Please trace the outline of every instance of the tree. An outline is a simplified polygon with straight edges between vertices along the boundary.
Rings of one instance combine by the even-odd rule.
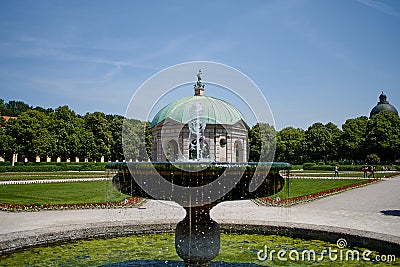
[[[81,142],[80,137],[83,133],[84,130],[83,125],[83,121],[79,118],[77,114],[67,106],[59,106],[51,115],[51,125],[50,129],[55,141],[55,148],[52,152],[53,158],[60,157],[64,162],[67,158],[72,159],[78,156],[80,143]]]
[[[334,123],[330,122],[329,121],[326,125],[325,123],[325,128],[330,132],[331,136],[331,148],[330,152],[327,156],[328,160],[334,161],[338,161],[339,159],[343,158],[341,154],[340,153],[340,138],[342,134],[342,132]]]
[[[293,163],[303,163],[304,159],[303,157],[304,153],[305,139],[305,134],[304,130],[300,129],[296,129],[293,127],[286,127],[277,133],[276,152],[275,157],[277,161],[283,161]]]
[[[94,134],[89,129],[88,131],[85,127],[85,123],[83,119],[84,118],[80,118],[78,119],[79,123],[78,125],[80,134],[78,138],[78,142],[79,146],[75,149],[77,149],[77,157],[84,159],[92,160],[97,159],[97,154],[95,138]]]
[[[366,143],[367,153],[370,154],[374,153],[378,155],[382,162],[389,163],[394,161],[400,158],[400,120],[399,116],[392,113],[388,111],[382,111],[377,114],[371,117],[367,124],[366,135]]]
[[[3,125],[7,125],[6,124],[4,121],[0,123],[3,127],[0,127],[0,156],[4,158],[10,158],[12,154],[14,145],[14,141],[12,137],[7,135],[5,129]]]
[[[338,148],[337,148],[339,141],[340,131],[337,126],[332,123],[323,124],[318,122],[319,123],[315,123],[308,128],[305,133],[306,147],[306,153],[310,160],[319,161],[338,160]]]
[[[250,129],[248,134],[249,144],[250,150],[249,161],[254,162],[269,162],[274,160],[275,151],[276,147],[276,132],[275,128],[267,123],[257,123]]]
[[[95,160],[99,160],[103,155],[107,160],[110,156],[110,142],[112,137],[106,117],[104,113],[98,112],[88,113],[84,116],[85,128],[86,130],[91,132],[93,136],[94,142],[94,146],[90,152],[90,159]],[[89,133],[88,137],[91,137]]]
[[[110,143],[110,147],[111,159],[112,161],[116,161],[116,160],[120,161],[124,160],[124,156],[122,146],[122,128],[124,120],[125,119],[121,116],[111,116],[107,115],[107,119],[109,124],[110,131],[112,136]]]
[[[367,154],[366,161],[369,164],[375,165],[380,164],[380,158],[375,154],[369,154],[368,156]]]
[[[340,151],[344,158],[352,160],[363,161],[366,155],[365,140],[366,134],[366,130],[368,119],[366,116],[362,116],[354,119],[347,119],[345,123],[342,125],[342,129],[343,133],[340,139]]]
[[[0,115],[3,116],[5,115],[5,106],[4,99],[0,99]]]
[[[32,161],[37,157],[35,156],[45,157],[50,154],[54,147],[55,141],[49,130],[50,120],[46,114],[35,110],[29,110],[20,114],[17,119],[8,121],[6,129],[6,134],[12,138],[14,144],[12,149],[14,153],[18,153],[22,156],[27,158]]]
[[[21,101],[16,101],[12,100],[7,103],[4,104],[4,114],[0,114],[3,115],[10,116],[14,116],[16,117],[23,113],[24,112],[29,110],[33,108],[32,107],[25,103]]]
[[[36,107],[32,109],[35,110],[48,114],[48,115],[53,113],[55,111],[51,108],[49,108],[45,109],[39,106]]]
[[[135,160],[146,161],[149,159],[149,155],[147,151],[148,147],[147,142],[148,144],[148,128],[149,126],[147,122],[142,122],[138,120],[129,119],[125,119],[123,125],[122,133],[123,139],[123,149],[126,160]]]

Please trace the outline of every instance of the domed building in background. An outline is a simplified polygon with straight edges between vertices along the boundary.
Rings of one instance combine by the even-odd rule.
[[[375,107],[371,110],[370,114],[370,118],[374,115],[375,115],[384,110],[391,112],[396,115],[398,115],[398,112],[396,108],[387,101],[387,97],[382,91],[381,95],[379,97],[379,101]]]
[[[197,76],[198,81],[194,86],[194,96],[190,96],[179,99],[169,104],[163,108],[156,114],[151,122],[152,144],[152,161],[175,161],[198,160],[221,162],[243,162],[248,160],[248,145],[247,136],[249,128],[241,112],[235,107],[223,100],[207,96],[204,96],[204,86],[201,81],[200,72]]]

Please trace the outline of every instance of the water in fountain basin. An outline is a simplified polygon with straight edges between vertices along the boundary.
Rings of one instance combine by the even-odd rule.
[[[174,233],[161,233],[159,234],[145,234],[105,239],[94,239],[75,241],[58,245],[32,248],[6,255],[0,256],[0,266],[116,266],[120,267],[135,266],[173,267],[185,265],[175,252],[174,245]],[[302,266],[306,265],[325,266],[400,266],[399,261],[389,263],[372,261],[368,262],[364,261],[331,261],[327,255],[320,261],[313,262],[307,261],[300,261],[296,262],[290,261],[282,262],[277,259],[261,261],[257,259],[257,253],[266,245],[271,249],[283,249],[287,251],[294,249],[300,252],[306,250],[314,250],[319,252],[330,247],[336,250],[338,245],[318,240],[309,240],[273,235],[221,233],[221,249],[219,254],[211,264],[211,267],[220,267],[287,266]],[[374,252],[370,256],[371,258],[380,253]],[[361,254],[365,249],[357,248]]]

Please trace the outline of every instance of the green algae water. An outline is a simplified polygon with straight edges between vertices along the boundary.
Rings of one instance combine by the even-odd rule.
[[[400,261],[389,255],[382,255],[376,252],[361,248],[346,247],[341,249],[335,244],[317,240],[308,240],[272,235],[221,233],[221,246],[219,255],[212,262],[211,267],[220,266],[344,266],[400,266]],[[0,257],[0,266],[111,266],[185,266],[175,251],[174,238],[174,233],[157,233],[136,235],[106,239],[92,239],[76,241],[62,244],[27,249]],[[366,259],[362,254],[368,254]]]

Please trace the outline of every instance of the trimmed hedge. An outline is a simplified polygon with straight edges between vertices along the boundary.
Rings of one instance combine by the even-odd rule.
[[[71,163],[66,162],[52,163],[40,163],[28,162],[23,165],[19,164],[15,166],[0,166],[0,172],[45,172],[68,171],[104,171],[107,163],[94,163],[90,162],[86,163],[81,163],[77,162]]]
[[[303,166],[304,171],[305,170],[309,170],[314,166],[316,166],[316,163],[304,163]]]
[[[304,163],[303,166],[303,170],[307,170],[326,171],[334,171],[334,169],[336,165],[318,165],[314,163]],[[339,171],[362,171],[363,165],[340,165],[339,163]],[[400,170],[400,166],[394,166],[390,165],[392,166],[386,166],[391,170]],[[375,170],[378,171],[382,170],[382,165],[373,165],[375,166]]]
[[[319,165],[313,164],[315,165],[303,165],[303,169],[306,170],[327,171],[334,171],[335,167],[335,165]],[[339,165],[339,170],[342,171],[362,171],[362,169],[363,165]]]
[[[303,169],[303,165],[292,165],[292,170],[296,170]]]

